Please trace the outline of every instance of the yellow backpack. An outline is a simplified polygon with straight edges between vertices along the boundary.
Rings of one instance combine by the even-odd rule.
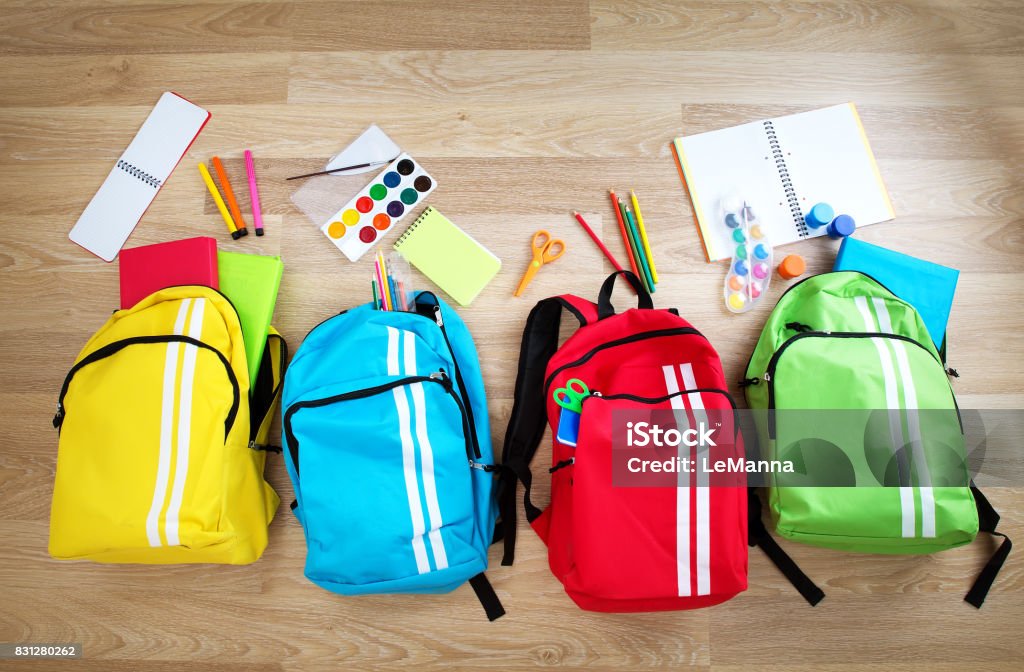
[[[130,309],[116,311],[80,352],[61,389],[54,425],[59,431],[59,446],[51,516],[49,551],[54,558],[123,563],[251,563],[260,557],[267,543],[267,529],[280,500],[263,476],[269,430],[287,356],[285,341],[271,328],[259,373],[251,391],[240,321],[232,304],[216,290],[198,286],[180,286],[157,291]]]

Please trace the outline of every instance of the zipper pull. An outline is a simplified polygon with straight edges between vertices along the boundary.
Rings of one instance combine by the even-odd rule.
[[[453,391],[453,385],[452,381],[443,368],[434,373],[429,374],[429,378],[440,382],[447,391]]]
[[[948,374],[946,375],[953,377],[958,378],[961,376],[960,375],[957,370],[951,367],[949,367],[944,371]]]
[[[486,472],[493,472],[498,470],[500,468],[496,465],[490,465],[477,462],[470,458],[469,463],[470,468],[480,470]]]
[[[770,373],[766,371],[763,375],[762,377],[765,382],[769,382],[771,381],[771,377]]]
[[[62,424],[64,417],[64,410],[62,405],[59,401],[56,404],[56,413],[53,419],[53,425],[54,429],[58,429]]]
[[[760,379],[755,377],[743,379],[737,383],[740,388],[745,388],[749,386],[757,385],[760,383]]]
[[[441,314],[441,310],[439,305],[434,305],[433,309],[435,320],[439,327],[444,327],[443,319]]]

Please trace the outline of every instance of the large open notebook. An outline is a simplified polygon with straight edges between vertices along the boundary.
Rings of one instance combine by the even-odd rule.
[[[733,194],[752,205],[771,244],[777,246],[826,234],[825,227],[812,229],[805,224],[804,217],[814,204],[825,201],[839,214],[852,215],[858,227],[889,220],[894,217],[893,209],[855,106],[849,103],[802,113],[758,121],[720,130],[675,139],[672,145],[680,171],[688,190],[708,260],[712,262],[732,256],[731,230],[721,222],[720,201]]]

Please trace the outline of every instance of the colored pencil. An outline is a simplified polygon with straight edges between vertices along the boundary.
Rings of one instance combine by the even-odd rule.
[[[610,262],[617,271],[623,270],[612,254],[583,218],[578,211],[573,211],[573,215]]]
[[[238,231],[218,190],[205,164],[199,162],[198,166],[202,177],[221,215],[224,220],[233,239],[238,239],[241,235]]]
[[[397,284],[399,299],[400,310],[404,311],[408,311],[408,304],[404,284],[402,281],[398,281]]]
[[[264,232],[260,202],[254,167],[254,162],[251,150],[245,150],[244,155],[248,180],[255,231],[257,236],[263,236]]]
[[[642,243],[641,243],[636,221],[633,213],[627,209],[625,211],[632,236],[635,242],[639,260],[643,270],[645,283],[649,292],[653,294],[655,291],[655,285],[647,258],[643,253]]]
[[[378,289],[379,291],[381,306],[381,310],[387,311],[387,304],[386,295],[383,282],[381,275],[381,270],[379,262],[379,258],[375,258],[374,272]]]
[[[383,254],[379,252],[378,254],[379,266],[379,272],[381,279],[382,287],[382,291],[385,295],[387,308],[385,309],[389,311],[394,311],[394,301],[391,294],[387,277],[386,263],[384,259]]]
[[[627,232],[628,248],[637,270],[637,275],[646,289],[650,292],[650,288],[648,285],[646,275],[643,271],[642,255],[639,251],[639,243],[634,240],[634,230],[630,226],[625,204],[620,197],[618,204],[620,215],[625,223],[625,227]]]
[[[619,200],[613,190],[609,188],[609,193],[619,226],[621,235],[626,248],[627,254],[633,273],[639,277],[641,274],[635,262],[634,257],[631,251],[631,246],[623,217],[620,210],[619,204]]]
[[[247,235],[247,229],[223,165],[219,157],[214,156],[211,160],[212,164],[220,182],[228,207],[235,222],[236,227],[241,236]]]
[[[389,275],[386,277],[388,284],[390,293],[392,298],[393,310],[402,310],[401,303],[401,298],[398,294],[397,284],[393,276]]]
[[[379,309],[379,300],[377,288],[377,284],[376,279],[372,279],[371,282],[374,309]]]
[[[638,227],[647,261],[649,264],[653,282],[657,285],[658,279],[656,268],[641,212],[635,192],[631,189],[630,191],[631,199]]]

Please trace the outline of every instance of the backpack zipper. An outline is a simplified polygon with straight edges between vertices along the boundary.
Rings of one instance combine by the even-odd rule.
[[[433,314],[433,322],[439,327],[452,360],[454,369],[455,381],[458,385],[463,407],[466,409],[466,415],[470,429],[470,438],[472,442],[473,452],[476,456],[480,457],[479,441],[477,436],[475,420],[468,394],[454,350],[447,333],[437,298],[432,292],[419,292],[413,299],[414,307],[420,297],[428,295],[435,300],[432,310]],[[345,310],[322,321],[307,332],[305,339],[314,331],[334,318],[349,312]],[[405,314],[414,315],[428,320],[432,318],[414,310],[410,311],[396,311]]]
[[[240,387],[236,376],[225,356],[217,349],[206,343],[188,336],[180,335],[158,335],[126,338],[108,344],[92,352],[74,365],[67,374],[58,397],[53,425],[59,431],[62,426],[66,413],[63,403],[74,375],[85,366],[114,355],[129,345],[179,342],[189,344],[215,353],[224,367],[232,386],[233,398],[231,407],[225,421],[225,442],[238,412],[240,397]]]
[[[299,468],[299,445],[292,426],[293,417],[300,410],[306,408],[316,408],[373,396],[401,386],[430,382],[440,384],[456,403],[461,415],[467,454],[471,467],[475,464],[486,470],[486,466],[475,462],[481,456],[469,437],[466,410],[458,394],[456,394],[451,380],[443,369],[426,376],[409,376],[371,387],[321,398],[296,402],[288,407],[283,418],[283,427],[296,473],[298,476]]]
[[[681,335],[696,335],[705,338],[699,331],[691,327],[679,327],[677,328],[663,329],[644,332],[600,344],[592,349],[576,360],[563,365],[554,370],[548,377],[545,383],[545,396],[549,390],[556,376],[564,370],[583,364],[590,360],[594,355],[603,350],[639,341],[668,336]]]
[[[455,380],[458,385],[464,408],[467,416],[474,453],[476,457],[480,457],[479,441],[477,435],[475,421],[466,386],[463,379],[459,365],[445,327],[439,304],[435,304],[433,308],[434,318],[443,336],[445,342],[450,354],[454,367]]]
[[[820,273],[822,274],[811,275],[800,280],[787,288],[776,302],[776,308],[788,294],[804,283],[815,278],[828,273]],[[847,270],[843,271],[831,271],[834,272],[844,272],[857,273],[865,277],[874,282],[889,293],[895,298],[902,301],[898,296],[882,283],[872,276],[862,271]],[[757,348],[755,344],[744,370],[749,371],[752,360]],[[789,323],[793,325],[799,323]],[[758,384],[749,382],[748,384]],[[759,337],[758,343],[761,341]],[[744,379],[749,381],[752,379]],[[747,385],[740,385],[744,387]]]
[[[807,338],[887,338],[911,343],[926,351],[942,367],[941,362],[921,343],[914,339],[903,335],[878,332],[842,332],[820,331],[802,331],[784,342],[773,354],[768,364],[766,371],[761,378],[768,384],[768,437],[773,440],[776,436],[775,403],[775,373],[778,362],[781,356],[794,342]],[[953,396],[954,404],[956,404],[955,396]],[[960,412],[957,406],[958,418]]]
[[[646,397],[625,393],[605,395],[599,392],[595,391],[581,400],[581,404],[585,404],[586,401],[592,397],[607,400],[628,400],[643,404],[652,405],[664,402],[676,397],[691,394],[715,393],[725,396],[734,410],[738,409],[732,396],[727,390],[719,388],[692,388],[657,397]]]

